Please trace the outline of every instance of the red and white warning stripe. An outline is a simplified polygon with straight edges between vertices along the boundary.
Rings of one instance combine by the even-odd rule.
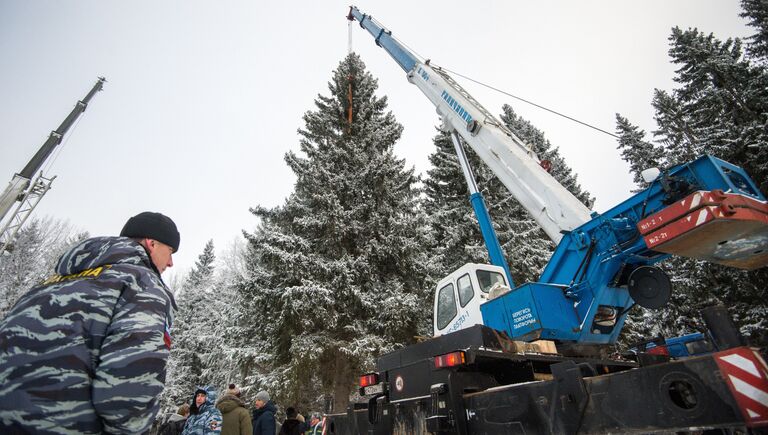
[[[740,347],[719,353],[717,353],[715,359],[729,386],[744,416],[747,426],[751,427],[764,425],[768,424],[768,367],[765,362],[756,351],[746,347]]]
[[[646,235],[644,238],[648,247],[652,248],[659,244],[682,234],[715,219],[722,218],[723,214],[720,206],[707,206],[699,209],[680,219],[671,223],[660,230]]]
[[[697,191],[681,200],[674,203],[654,214],[642,220],[638,224],[638,228],[642,234],[646,234],[651,231],[655,230],[671,222],[700,207],[710,205],[719,205],[726,197],[722,191],[716,190],[712,191]]]
[[[665,207],[638,222],[637,227],[642,235],[646,235],[680,219],[684,217],[690,220],[690,216],[698,209],[713,206],[722,206],[721,212],[728,214],[735,213],[734,209],[750,209],[759,213],[768,214],[768,203],[754,198],[739,194],[725,193],[719,190],[697,191],[684,198]]]

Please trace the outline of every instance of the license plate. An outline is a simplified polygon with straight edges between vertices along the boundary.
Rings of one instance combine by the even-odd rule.
[[[364,386],[364,391],[365,395],[370,395],[379,394],[383,393],[384,389],[384,386],[382,382],[378,384],[365,387]]]

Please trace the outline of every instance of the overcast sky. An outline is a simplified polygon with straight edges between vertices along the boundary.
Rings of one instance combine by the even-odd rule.
[[[254,205],[278,206],[293,189],[294,177],[282,159],[286,151],[299,149],[297,130],[318,93],[328,95],[327,81],[348,50],[350,30],[345,18],[350,2],[337,0],[265,1],[0,1],[0,184],[11,180],[101,75],[109,80],[60,148],[45,174],[59,176],[35,213],[64,219],[94,235],[116,235],[128,217],[144,210],[161,211],[176,220],[182,235],[174,274],[190,268],[210,238],[221,251],[245,230],[252,231],[258,222],[247,210]],[[654,130],[651,103],[653,88],[672,89],[673,66],[666,55],[671,27],[694,27],[723,39],[751,35],[736,0],[550,1],[358,1],[357,6],[387,27],[400,40],[436,64],[613,132],[617,111],[647,131]],[[459,80],[490,112],[498,114],[505,102],[543,131],[578,174],[583,187],[597,197],[596,210],[601,212],[626,198],[632,186],[627,164],[620,160],[615,139],[501,95]],[[388,96],[391,110],[405,129],[395,151],[422,174],[426,170],[438,119],[431,104],[357,23],[351,29],[352,46],[379,82],[379,94]]]

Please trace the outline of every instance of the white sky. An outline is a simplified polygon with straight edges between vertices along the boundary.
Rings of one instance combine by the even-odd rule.
[[[293,188],[294,178],[282,159],[286,151],[299,149],[297,131],[318,92],[328,96],[327,83],[348,49],[347,0],[253,1],[0,1],[0,185],[22,167],[102,74],[109,80],[69,135],[46,174],[59,176],[35,213],[64,219],[94,235],[116,235],[128,217],[144,210],[160,211],[175,219],[183,237],[172,275],[191,267],[208,239],[214,239],[218,252],[258,224],[248,207],[280,205]],[[654,129],[650,102],[654,88],[671,89],[674,68],[667,57],[669,29],[696,27],[721,39],[751,35],[736,0],[553,1],[365,1],[356,3],[412,49],[437,64],[613,132],[617,111],[649,132]],[[631,183],[627,165],[619,159],[615,139],[501,95],[459,80],[484,106],[497,116],[505,102],[543,131],[579,175],[582,186],[598,198],[595,209],[600,212],[627,198]],[[424,174],[438,120],[433,107],[389,57],[356,22],[352,30],[352,44],[379,83],[379,95],[388,95],[390,108],[406,129],[395,151]]]

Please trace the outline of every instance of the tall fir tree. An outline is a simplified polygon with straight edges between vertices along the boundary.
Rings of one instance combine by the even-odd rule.
[[[212,284],[208,287],[211,289],[207,311],[211,313],[209,322],[210,340],[218,344],[215,350],[206,354],[203,363],[205,367],[203,374],[209,383],[221,388],[233,383],[242,387],[247,374],[239,364],[241,355],[249,351],[243,344],[244,331],[238,322],[244,302],[235,284],[241,280],[244,267],[242,255],[240,250],[245,239],[237,241],[225,251],[222,256],[217,256],[215,270],[211,267]],[[194,270],[201,270],[201,266]]]
[[[755,28],[756,33],[749,38],[750,44],[748,48],[748,53],[754,57],[758,61],[764,64],[768,59],[768,4],[763,0],[742,0],[741,5],[744,10],[739,16],[749,19],[749,25]]]
[[[768,191],[768,131],[765,127],[768,123],[768,70],[744,57],[742,42],[738,39],[717,40],[712,34],[706,35],[695,29],[683,30],[674,28],[670,37],[671,48],[669,52],[672,62],[679,66],[675,80],[679,85],[670,95],[657,90],[653,103],[660,129],[654,134],[667,149],[667,165],[677,164],[704,153],[709,153],[743,166],[755,181],[763,192]],[[687,148],[693,152],[680,152],[679,147],[674,146],[678,132],[685,132]]]
[[[433,140],[437,150],[428,157],[432,167],[427,171],[427,177],[424,183],[426,198],[424,206],[430,220],[433,231],[435,245],[432,249],[435,261],[440,265],[440,276],[447,274],[468,262],[487,262],[487,254],[481,244],[479,226],[468,201],[468,189],[450,137],[446,132],[439,131]],[[487,197],[487,190],[484,186],[485,182],[485,174],[475,154],[468,150],[467,154],[480,190],[483,195]],[[502,230],[494,219],[494,229],[498,232]]]
[[[3,318],[21,296],[48,277],[54,274],[54,269],[59,258],[71,245],[88,237],[88,232],[77,231],[69,222],[47,217],[45,218],[33,218],[18,232],[14,241],[9,250],[0,253],[0,318]]]
[[[215,259],[216,259],[213,240],[209,240],[206,244],[203,251],[195,262],[195,265],[188,275],[184,283],[184,288],[189,289],[196,288],[202,285],[209,285],[213,277]]]
[[[649,142],[645,141],[646,132],[633,125],[625,118],[616,113],[618,142],[618,147],[621,151],[622,158],[626,161],[630,163],[630,170],[633,176],[633,181],[641,188],[647,187],[647,184],[643,179],[641,175],[642,171],[648,168],[660,166],[663,150]]]
[[[637,180],[639,169],[654,166],[671,167],[707,153],[741,166],[748,172],[763,193],[768,191],[768,101],[768,73],[765,62],[751,60],[745,56],[740,39],[720,40],[695,29],[683,30],[674,28],[670,37],[670,58],[678,67],[674,80],[679,86],[670,92],[656,90],[652,102],[658,127],[654,134],[661,150],[660,157],[655,160],[655,154],[646,152],[642,141],[630,140],[631,130],[629,122],[617,115],[618,129],[627,147],[623,155],[629,162]],[[686,332],[702,326],[696,311],[704,305],[715,303],[725,304],[744,333],[757,345],[768,344],[768,307],[761,289],[768,278],[766,268],[748,272],[691,259],[674,259],[667,262],[675,287],[674,303],[667,307],[661,316],[633,313],[639,329],[645,330]],[[758,2],[744,1],[745,14],[760,32],[764,31],[765,6]],[[764,34],[759,33],[752,38],[755,57],[763,53]],[[650,317],[655,324],[647,324]]]
[[[414,341],[414,337],[426,332],[431,304],[425,290],[430,264],[426,249],[429,233],[424,213],[419,210],[418,178],[392,150],[403,129],[387,109],[386,97],[376,97],[377,82],[356,54],[350,54],[340,63],[328,85],[331,95],[317,95],[315,109],[304,114],[305,127],[299,130],[301,155],[289,151],[284,159],[297,177],[294,191],[281,207],[255,207],[251,210],[261,221],[256,233],[246,234],[249,243],[248,260],[254,270],[240,285],[240,291],[250,302],[242,324],[253,337],[250,344],[263,350],[260,361],[252,358],[242,362],[258,371],[248,381],[267,388],[279,402],[295,404],[304,409],[319,406],[322,399],[332,397],[337,406],[345,407],[357,375],[372,368],[375,356]]]
[[[196,386],[214,384],[211,373],[212,366],[210,362],[221,349],[221,341],[213,329],[215,322],[219,319],[215,308],[214,273],[215,254],[213,241],[209,240],[186,278],[181,289],[176,296],[177,309],[171,328],[172,343],[170,357],[168,362],[166,387],[161,395],[161,403],[164,409],[171,411],[180,404],[190,399]]]

